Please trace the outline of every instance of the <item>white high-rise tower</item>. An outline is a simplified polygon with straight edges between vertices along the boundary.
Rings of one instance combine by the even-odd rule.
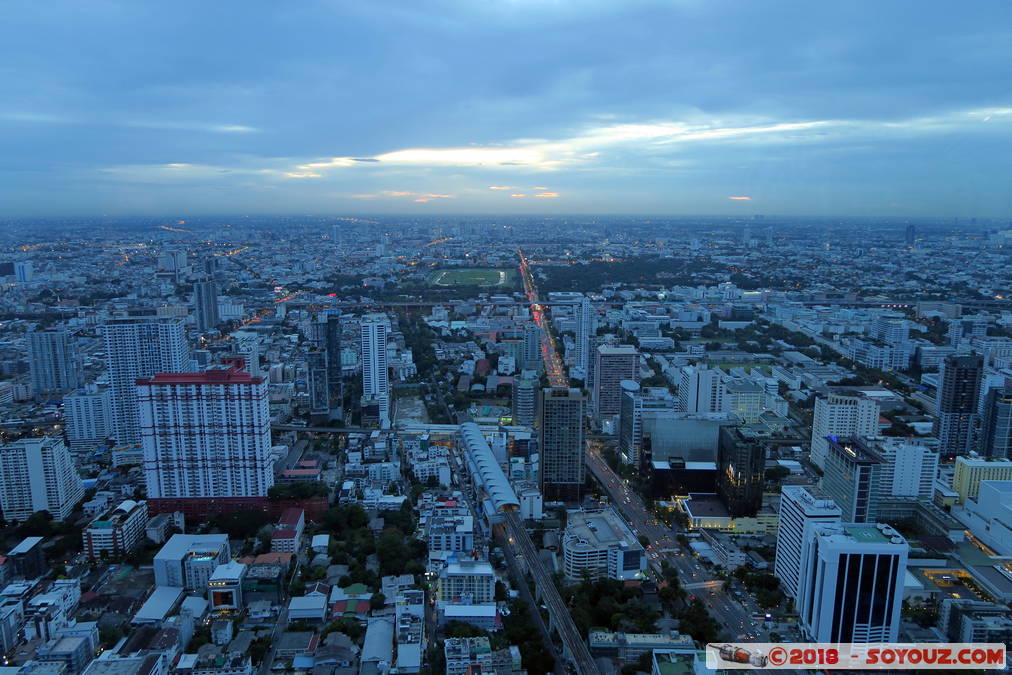
[[[363,317],[360,330],[362,361],[363,393],[363,403],[377,403],[379,408],[380,426],[385,427],[389,425],[389,374],[387,360],[387,337],[389,320],[384,314],[370,314]]]
[[[817,522],[840,522],[842,515],[840,507],[829,497],[813,495],[805,486],[783,486],[781,494],[774,574],[780,581],[786,595],[792,598],[797,598],[799,588],[801,569],[801,558],[805,528],[808,523]]]

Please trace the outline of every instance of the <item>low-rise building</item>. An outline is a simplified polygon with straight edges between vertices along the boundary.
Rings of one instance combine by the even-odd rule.
[[[84,552],[92,559],[120,556],[133,551],[145,537],[148,518],[146,501],[125,500],[115,508],[92,521],[83,534]]]
[[[625,581],[645,579],[646,558],[644,549],[622,518],[612,508],[596,511],[568,511],[567,525],[562,538],[563,565],[566,576],[571,579],[582,579],[586,573],[593,579],[604,577]]]

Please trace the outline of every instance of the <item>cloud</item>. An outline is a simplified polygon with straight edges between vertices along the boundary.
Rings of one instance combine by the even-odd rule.
[[[512,198],[523,198],[527,196],[526,194],[522,193],[514,193],[509,196]]]
[[[559,197],[559,193],[555,192],[542,192],[534,195],[534,197],[541,198],[555,198]]]
[[[422,203],[437,199],[451,199],[455,196],[450,194],[430,193],[421,193],[412,191],[394,190],[384,190],[376,193],[366,193],[349,195],[353,198],[357,199],[370,200],[386,198],[390,198],[394,199],[401,198],[413,198],[413,201]]]
[[[498,185],[494,186],[488,186],[489,191],[490,190],[497,191],[507,191],[513,189],[512,186],[501,186]]]
[[[531,189],[538,191],[547,191],[548,189],[547,187],[541,186],[537,186]]]
[[[728,198],[729,200],[740,201],[750,201],[752,197],[746,196],[729,196]]]

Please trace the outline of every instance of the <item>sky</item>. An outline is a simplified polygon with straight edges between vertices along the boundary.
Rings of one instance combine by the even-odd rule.
[[[0,216],[155,215],[236,213],[399,214],[760,214],[1012,218],[1012,3],[1001,1],[777,2],[705,0],[318,0],[268,1],[6,0],[0,22]]]

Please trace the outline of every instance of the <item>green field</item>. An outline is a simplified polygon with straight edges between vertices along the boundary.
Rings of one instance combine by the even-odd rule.
[[[509,269],[474,268],[456,269],[439,270],[432,273],[429,278],[429,283],[434,286],[441,287],[466,286],[505,286],[511,283],[515,275],[515,270]]]

